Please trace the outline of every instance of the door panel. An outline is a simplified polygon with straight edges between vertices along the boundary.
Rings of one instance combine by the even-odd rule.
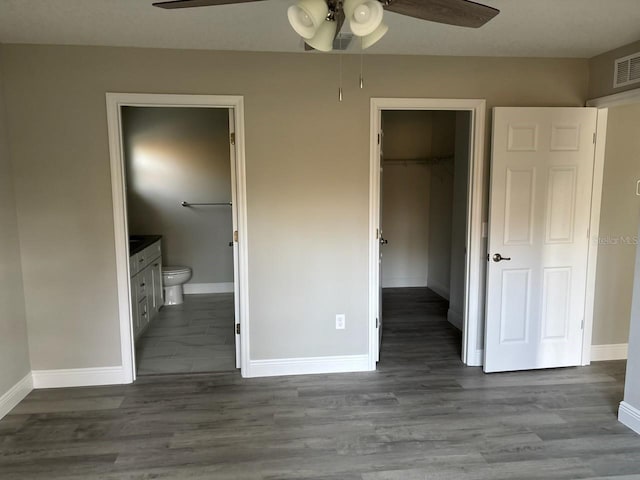
[[[596,108],[495,108],[494,113],[491,175],[487,301],[484,370],[488,372],[545,368],[579,365],[581,361],[590,207],[594,152],[593,134],[596,128]]]
[[[239,248],[238,238],[235,233],[238,229],[237,200],[237,183],[236,160],[235,131],[235,113],[233,108],[229,108],[229,130],[230,138],[234,139],[230,144],[231,180],[232,206],[232,229],[234,237],[232,240],[234,273],[234,324],[235,346],[236,368],[241,368],[241,337],[239,327],[241,322],[240,311]]]
[[[378,307],[377,323],[378,333],[378,344],[376,361],[380,361],[380,353],[383,334],[383,307],[382,284],[382,259],[384,242],[383,231],[383,220],[382,216],[383,206],[383,151],[384,130],[383,117],[381,114],[380,121],[381,129],[379,135],[379,162],[380,174],[379,203],[379,216],[378,225],[380,226],[379,230],[378,253]]]

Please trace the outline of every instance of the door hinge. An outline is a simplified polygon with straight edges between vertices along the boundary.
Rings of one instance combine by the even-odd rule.
[[[585,330],[584,329],[585,322],[584,319],[582,319],[581,324],[581,330]]]
[[[379,234],[379,229],[376,229],[376,239],[379,239],[380,233]]]
[[[376,318],[375,325],[376,328],[379,328],[379,320],[380,319]]]
[[[596,141],[597,135],[595,131],[593,134],[593,144],[596,144]]]
[[[231,145],[235,145],[236,139],[236,135],[235,133],[231,133],[230,136],[230,141]]]
[[[236,324],[236,334],[239,335],[241,330],[240,324],[238,324],[240,323]]]
[[[236,229],[233,234],[233,241],[237,243],[238,242],[239,234],[238,236],[238,232]]]

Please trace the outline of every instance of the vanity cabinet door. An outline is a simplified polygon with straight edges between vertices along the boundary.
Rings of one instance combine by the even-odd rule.
[[[164,302],[163,301],[162,271],[162,261],[159,256],[150,266],[149,269],[151,272],[152,280],[151,284],[152,286],[149,295],[152,299],[151,312],[151,319],[153,320],[157,315]]]
[[[139,301],[138,306],[138,315],[140,326],[140,333],[146,328],[150,321],[150,313],[148,297],[146,297]]]
[[[138,304],[139,300],[136,286],[137,280],[136,276],[131,277],[131,290],[130,288],[131,296],[131,306],[132,312],[131,312],[133,335],[135,340],[140,332],[140,324],[139,319]]]

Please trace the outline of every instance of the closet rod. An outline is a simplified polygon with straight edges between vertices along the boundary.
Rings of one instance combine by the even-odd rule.
[[[207,203],[194,203],[183,201],[182,200],[181,204],[183,207],[200,206],[232,206],[232,203],[230,202]]]

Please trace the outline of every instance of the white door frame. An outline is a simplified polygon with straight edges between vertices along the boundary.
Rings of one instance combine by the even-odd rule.
[[[246,180],[244,122],[244,105],[242,96],[194,95],[118,93],[106,93],[114,225],[114,238],[116,261],[118,308],[118,319],[120,331],[123,378],[121,383],[131,383],[136,379],[135,364],[135,350],[133,334],[130,288],[129,256],[125,176],[121,116],[121,107],[126,106],[155,107],[184,107],[233,109],[235,118],[236,170],[235,198],[232,198],[232,207],[238,223],[238,263],[239,275],[234,278],[234,288],[240,291],[239,317],[235,322],[241,324],[240,340],[241,348],[241,372],[244,377],[249,363],[249,312]]]
[[[433,110],[468,111],[471,115],[471,155],[469,167],[469,175],[467,213],[467,253],[465,273],[465,296],[462,349],[462,361],[469,366],[482,366],[483,350],[478,348],[478,327],[484,323],[484,291],[483,284],[486,251],[484,247],[483,212],[485,201],[484,169],[486,105],[486,99],[439,99],[417,98],[372,98],[370,106],[370,171],[369,206],[369,368],[374,371],[376,367],[377,332],[376,323],[379,313],[379,285],[378,260],[380,244],[376,234],[379,230],[380,184],[378,141],[383,110]]]
[[[594,314],[594,306],[596,283],[596,276],[598,252],[599,246],[597,241],[599,234],[602,193],[605,158],[608,109],[614,107],[640,103],[640,88],[620,93],[588,100],[585,106],[598,108],[598,115],[596,135],[596,142],[592,196],[591,200],[592,206],[590,224],[590,241],[588,261],[584,332],[582,350],[582,365],[587,365],[591,363]]]

